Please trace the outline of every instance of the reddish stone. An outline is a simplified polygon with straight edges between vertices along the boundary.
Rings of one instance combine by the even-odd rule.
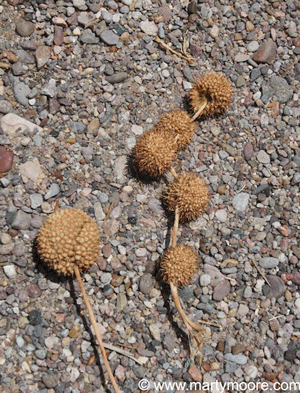
[[[220,301],[224,299],[230,292],[231,286],[230,287],[230,282],[226,279],[222,279],[215,287],[213,293],[213,299],[216,301]]]
[[[41,296],[42,294],[42,292],[38,285],[36,284],[30,283],[32,284],[27,285],[26,289],[29,297],[33,298],[37,298]]]
[[[192,366],[191,366],[189,370],[188,371],[188,372],[193,380],[195,381],[202,382],[202,374],[200,370],[194,365]]]
[[[12,166],[14,153],[10,150],[4,146],[0,146],[0,174],[3,173],[8,172],[11,168]]]
[[[259,63],[265,63],[272,64],[275,60],[277,52],[277,47],[275,43],[272,39],[268,39],[267,41],[260,45],[258,49],[254,54],[253,56],[253,60]]]
[[[247,161],[251,159],[254,153],[254,149],[252,144],[249,140],[248,143],[247,141],[244,147],[244,155],[246,161],[247,159]]]

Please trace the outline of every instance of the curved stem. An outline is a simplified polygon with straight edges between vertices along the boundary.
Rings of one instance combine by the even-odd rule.
[[[93,328],[94,328],[95,335],[97,339],[104,362],[111,382],[113,386],[116,393],[120,393],[116,382],[110,367],[102,340],[98,330],[98,328],[92,308],[86,292],[83,284],[81,276],[79,270],[77,266],[75,266],[75,274],[79,284],[85,304],[87,308]]]
[[[176,245],[177,237],[179,222],[179,213],[178,208],[176,205],[175,211],[175,215],[173,228],[172,235],[172,247],[175,247]]]
[[[207,101],[204,97],[204,100],[197,112],[195,113],[191,120],[192,121],[193,121],[198,118],[207,105]]]

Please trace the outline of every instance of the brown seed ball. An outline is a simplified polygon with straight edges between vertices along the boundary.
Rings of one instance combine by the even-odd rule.
[[[204,75],[197,80],[189,94],[189,99],[195,113],[196,113],[204,101],[207,100],[207,105],[201,114],[201,116],[206,117],[210,117],[214,115],[218,114],[224,111],[229,105],[231,101],[232,93],[232,86],[228,79],[221,75],[214,73]]]
[[[83,211],[71,208],[73,209],[59,209],[48,217],[46,221],[40,229],[37,236],[37,246],[38,252],[42,260],[51,268],[55,270],[58,274],[69,275],[74,275],[74,267],[76,264],[81,272],[89,268],[94,264],[100,248],[100,234],[96,222]]]
[[[176,245],[175,247],[171,247],[164,255],[161,261],[161,271],[164,281],[168,283],[172,282],[176,287],[188,285],[190,281],[198,269],[200,261],[197,252],[192,249],[191,247],[183,245]]]
[[[207,186],[203,179],[191,172],[182,174],[170,184],[165,193],[165,199],[170,211],[175,211],[177,205],[180,220],[185,221],[196,220],[198,216],[204,212],[208,204],[210,198],[210,194]]]
[[[146,131],[144,134],[143,133],[137,141],[133,151],[133,161],[142,175],[148,176],[156,178],[161,176],[172,167],[172,163],[176,157],[176,145],[173,137],[162,129],[157,128]]]
[[[173,135],[176,139],[177,150],[180,150],[184,148],[189,145],[194,134],[195,128],[195,123],[191,121],[191,119],[187,112],[183,110],[175,110],[177,111],[172,111],[163,116],[158,125],[158,127]]]

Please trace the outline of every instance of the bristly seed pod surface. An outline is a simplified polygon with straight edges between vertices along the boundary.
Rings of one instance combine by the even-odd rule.
[[[141,135],[136,144],[133,151],[133,161],[138,168],[141,174],[152,177],[159,177],[165,174],[172,166],[172,164],[176,157],[176,145],[173,137],[162,129],[157,128],[147,131]]]
[[[161,266],[161,271],[164,281],[168,283],[172,282],[176,287],[184,286],[188,285],[190,281],[198,270],[200,261],[197,252],[192,249],[191,247],[177,244],[175,247],[171,247],[164,255],[161,261],[160,268]]]
[[[177,111],[172,111],[163,116],[158,125],[158,127],[173,135],[176,139],[177,151],[182,149],[189,145],[191,141],[194,134],[195,128],[195,123],[191,121],[191,119],[187,112],[183,110],[175,110]]]
[[[58,274],[69,275],[74,275],[74,266],[77,265],[80,272],[88,269],[94,264],[100,248],[100,233],[98,228],[96,222],[83,211],[72,208],[73,209],[60,209],[49,216],[39,231],[37,236],[38,252],[42,260],[51,268],[55,270]]]
[[[221,75],[214,73],[206,74],[199,78],[194,85],[192,89],[189,93],[190,102],[192,106],[195,113],[196,113],[206,99],[207,103],[205,109],[201,112],[201,116],[206,117],[210,117],[221,113],[226,110],[229,105],[231,101],[232,93],[232,86],[228,79]]]
[[[207,186],[204,180],[192,172],[187,173],[183,173],[168,186],[165,195],[166,202],[170,211],[174,211],[177,206],[180,220],[185,221],[195,220],[204,212],[210,199],[210,194]]]

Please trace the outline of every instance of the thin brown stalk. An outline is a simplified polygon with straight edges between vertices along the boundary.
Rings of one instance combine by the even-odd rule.
[[[89,314],[92,325],[94,329],[95,335],[97,339],[102,356],[109,376],[111,382],[113,386],[116,393],[120,393],[120,392],[114,377],[109,364],[105,350],[102,340],[102,339],[99,333],[93,310],[83,284],[81,276],[79,270],[77,266],[74,267],[76,277],[78,281],[82,294],[83,298]]]
[[[295,60],[286,70],[281,76],[281,77],[285,77],[287,74],[293,67],[294,66],[299,62],[300,58],[300,56],[298,56]]]
[[[171,48],[158,37],[156,37],[155,40],[157,42],[167,49],[171,52],[182,58],[186,60],[190,63],[193,63],[194,61],[195,60],[191,58],[183,55]]]
[[[178,208],[176,205],[175,211],[175,215],[173,228],[172,235],[172,247],[175,247],[176,245],[177,240],[177,236],[179,224],[179,213]]]
[[[178,175],[174,167],[171,167],[170,172],[174,177],[175,178],[179,177],[178,176]]]
[[[207,105],[207,101],[205,98],[204,100],[197,112],[195,113],[191,120],[191,121],[195,121],[195,119],[197,119],[203,111]]]

